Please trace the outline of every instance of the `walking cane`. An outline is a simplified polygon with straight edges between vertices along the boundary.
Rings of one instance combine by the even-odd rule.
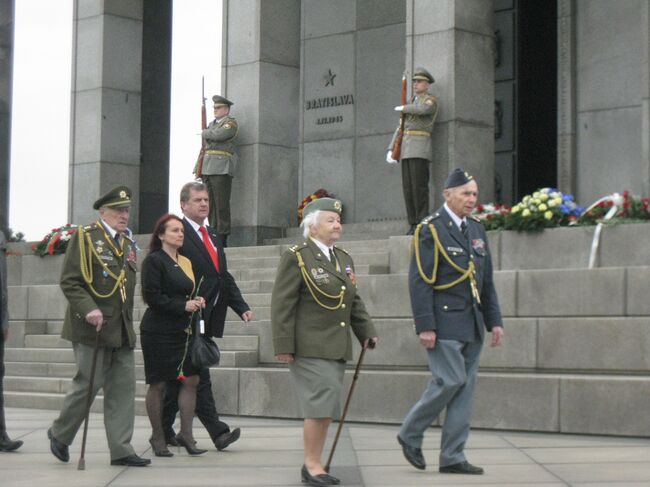
[[[358,360],[356,366],[352,382],[348,394],[343,411],[332,446],[327,462],[324,468],[325,472],[329,472],[331,463],[342,429],[347,413],[351,399],[360,371],[367,348],[374,348],[375,344],[372,340],[369,340],[367,347],[363,347]]]
[[[95,346],[94,348],[91,368],[89,388],[88,387],[87,404],[81,451],[80,458],[78,464],[78,470],[85,470],[85,457],[84,459],[87,436],[90,409],[92,404],[93,395],[92,393],[94,385],[94,379],[96,368],[99,344],[99,330],[96,334]]]

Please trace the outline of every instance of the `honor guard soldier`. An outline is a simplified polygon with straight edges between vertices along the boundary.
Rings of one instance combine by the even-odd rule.
[[[112,465],[127,466],[147,466],[151,460],[139,457],[131,445],[134,423],[135,380],[134,363],[134,348],[137,340],[133,327],[133,304],[137,265],[136,261],[137,247],[127,226],[132,201],[130,188],[119,185],[94,202],[94,209],[99,210],[99,219],[93,224],[80,226],[69,242],[64,262],[60,285],[68,303],[61,337],[72,342],[77,370],[66,396],[59,416],[48,430],[51,451],[56,458],[64,462],[69,460],[68,448],[85,418],[88,396],[94,399],[99,389],[103,389],[104,401],[104,421]],[[97,354],[95,378],[90,377],[94,353]]]
[[[492,261],[485,230],[481,222],[470,215],[477,202],[478,186],[473,177],[461,169],[456,169],[447,178],[444,192],[445,204],[432,215],[426,218],[417,226],[413,240],[413,251],[409,274],[409,290],[416,332],[422,345],[426,348],[429,368],[433,377],[423,395],[406,416],[397,438],[408,461],[417,469],[425,469],[425,462],[421,449],[424,432],[446,407],[446,413],[442,433],[439,469],[440,473],[482,474],[484,469],[472,465],[465,459],[464,448],[469,433],[472,404],[480,354],[486,329],[492,333],[491,346],[498,346],[503,338],[501,314],[493,280]]]
[[[208,188],[211,200],[210,204],[209,223],[222,237],[225,246],[231,230],[231,222],[230,201],[232,181],[238,162],[238,157],[235,151],[235,141],[239,129],[236,119],[230,115],[230,108],[234,103],[219,95],[212,96],[215,119],[201,133],[206,148],[201,171],[201,177]],[[196,175],[197,168],[193,171]]]
[[[347,361],[352,358],[352,332],[363,346],[372,348],[377,341],[375,328],[358,293],[353,259],[336,244],[342,233],[340,218],[342,206],[338,199],[322,198],[311,202],[304,208],[302,226],[305,240],[286,251],[281,258],[272,294],[271,315],[274,348],[277,360],[288,363],[300,411],[304,420],[304,464],[301,470],[302,482],[312,486],[335,485],[341,481],[324,470],[321,457],[328,427],[332,420],[340,418],[340,394]]]
[[[417,223],[427,216],[429,212],[429,164],[432,159],[432,147],[431,136],[438,109],[437,98],[428,93],[430,85],[434,83],[434,78],[426,69],[419,67],[415,69],[412,79],[414,95],[410,104],[395,107],[395,110],[405,114],[400,158],[402,174],[402,182],[408,222],[410,226],[408,234],[412,234]],[[393,163],[399,162],[392,159],[391,152],[400,129],[398,126],[389,146],[386,162]]]

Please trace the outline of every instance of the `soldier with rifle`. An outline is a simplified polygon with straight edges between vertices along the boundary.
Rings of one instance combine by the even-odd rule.
[[[202,148],[193,173],[207,185],[211,201],[210,204],[209,223],[222,236],[223,246],[227,247],[227,238],[231,231],[231,223],[230,200],[232,181],[238,162],[238,157],[235,151],[235,142],[238,132],[238,125],[236,119],[230,115],[230,108],[234,103],[219,95],[213,96],[214,119],[206,128],[205,123],[205,101],[202,116]]]
[[[437,113],[437,98],[427,93],[434,80],[433,76],[424,68],[416,68],[412,78],[414,95],[410,103],[406,103],[405,79],[403,80],[402,99],[402,105],[395,107],[395,110],[401,112],[400,124],[395,132],[388,149],[386,160],[390,163],[402,162],[402,183],[408,222],[410,226],[408,234],[412,234],[416,226],[429,212],[429,164],[432,159],[432,149],[431,136]]]

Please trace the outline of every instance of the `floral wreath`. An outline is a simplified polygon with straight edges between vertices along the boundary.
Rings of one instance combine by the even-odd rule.
[[[334,194],[330,193],[326,190],[321,188],[317,190],[313,193],[304,198],[298,207],[297,212],[298,220],[298,224],[300,224],[302,220],[304,208],[310,203],[318,199],[326,197],[331,198],[335,198]]]
[[[77,231],[78,225],[72,224],[67,224],[61,227],[52,229],[38,244],[34,244],[32,247],[33,253],[42,257],[47,255],[62,254],[66,252],[67,246],[70,239]]]

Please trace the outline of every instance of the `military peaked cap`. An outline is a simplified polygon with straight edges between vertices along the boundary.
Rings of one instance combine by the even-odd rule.
[[[131,190],[126,186],[118,186],[108,192],[97,200],[94,202],[93,208],[97,210],[102,207],[109,207],[114,208],[127,207],[131,206]]]
[[[417,67],[414,72],[412,79],[413,80],[424,80],[430,83],[434,83],[435,81],[432,75],[425,69],[421,67]]]
[[[474,178],[462,169],[456,167],[449,175],[445,182],[444,188],[446,189],[461,186],[473,180]]]
[[[324,211],[330,211],[335,212],[340,215],[342,211],[342,205],[340,200],[326,197],[315,200],[306,205],[303,211],[303,218],[309,214],[319,210]]]
[[[229,106],[233,105],[233,102],[232,102],[226,98],[219,95],[214,95],[212,98],[214,106],[216,107],[221,106]]]

